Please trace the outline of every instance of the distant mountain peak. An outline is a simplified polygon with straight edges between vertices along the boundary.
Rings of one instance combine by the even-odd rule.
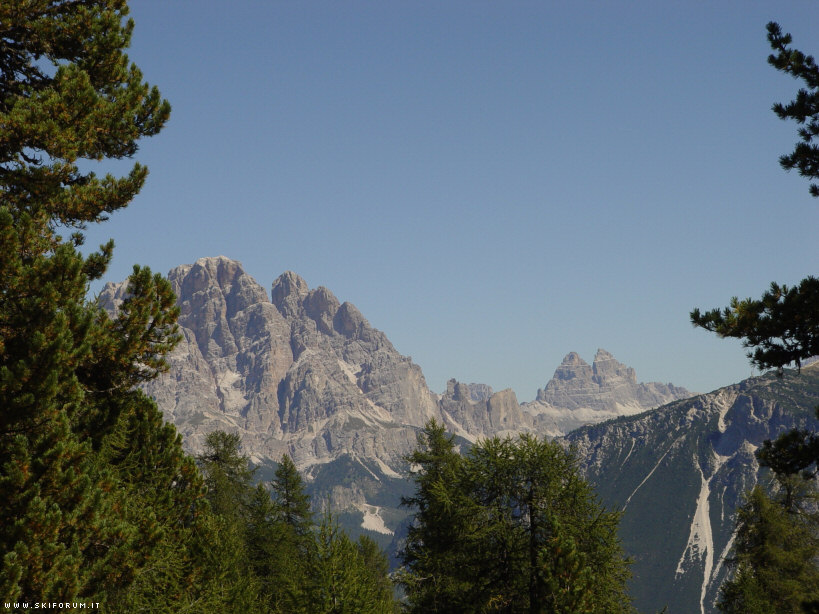
[[[537,391],[536,401],[524,405],[527,411],[548,424],[547,429],[551,434],[565,433],[584,424],[593,423],[623,415],[638,413],[678,399],[685,398],[691,395],[686,389],[662,383],[638,383],[634,369],[617,361],[612,354],[603,349],[598,349],[591,366],[575,352],[568,353],[545,387]]]
[[[281,311],[286,310],[285,305],[288,299],[297,303],[305,296],[309,293],[309,287],[304,279],[297,274],[291,271],[287,271],[278,276],[272,286],[271,295],[271,299],[274,305]]]

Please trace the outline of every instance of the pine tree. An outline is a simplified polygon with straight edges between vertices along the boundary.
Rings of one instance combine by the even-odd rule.
[[[191,458],[183,452],[180,436],[172,425],[165,422],[155,403],[134,389],[132,396],[110,433],[103,439],[96,460],[97,472],[118,486],[113,492],[118,508],[133,528],[132,537],[123,547],[123,560],[116,565],[108,565],[109,569],[133,568],[134,581],[126,585],[114,584],[110,585],[106,602],[125,611],[177,612],[181,603],[201,597],[208,589],[198,579],[206,573],[191,555],[194,530],[201,531],[204,489],[202,477]]]
[[[108,214],[127,205],[143,184],[147,170],[137,163],[126,177],[99,177],[81,170],[79,161],[129,157],[136,153],[138,138],[158,133],[171,110],[125,55],[133,26],[124,1],[0,0],[0,189],[0,419],[0,589],[6,597],[36,600],[100,596],[132,582],[138,566],[127,561],[128,545],[140,543],[139,530],[124,514],[116,494],[116,477],[99,469],[94,456],[133,396],[128,387],[152,377],[165,367],[161,355],[176,343],[170,286],[141,269],[131,278],[132,312],[112,323],[86,297],[89,283],[102,276],[113,252],[111,241],[89,256],[80,255],[84,224],[103,221]],[[71,232],[67,240],[58,233]]]

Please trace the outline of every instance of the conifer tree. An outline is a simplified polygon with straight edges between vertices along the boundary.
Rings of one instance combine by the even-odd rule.
[[[386,560],[382,553],[379,560],[374,560],[375,554],[371,542],[363,541],[356,545],[340,528],[330,513],[325,513],[316,535],[316,545],[310,568],[310,600],[308,610],[312,614],[393,614],[396,610],[396,605],[385,574]]]
[[[206,497],[214,513],[232,518],[238,521],[243,518],[252,490],[251,483],[254,472],[249,466],[249,458],[240,453],[241,441],[238,434],[216,430],[209,433],[206,437],[204,453],[196,457],[204,476],[207,492]]]
[[[775,503],[759,488],[753,490],[739,513],[734,562],[735,576],[722,586],[720,608],[726,612],[806,611],[819,609],[819,599],[812,590],[817,584],[816,540],[819,529],[816,519],[809,521],[795,507],[796,493],[811,485],[819,469],[819,434],[802,428],[781,434],[776,441],[766,441],[756,454],[761,466],[771,468],[781,494]],[[793,364],[799,369],[803,360],[819,354],[819,278],[809,276],[793,287],[773,283],[760,300],[732,298],[730,307],[702,312],[697,308],[690,313],[692,323],[723,336],[742,339],[752,363],[761,369],[775,369],[780,377],[786,366]],[[792,36],[783,33],[779,25],[772,22],[767,25],[768,41],[773,51],[767,60],[773,67],[802,81],[803,87],[789,104],[773,104],[773,110],[782,120],[796,120],[800,139],[791,153],[780,157],[780,164],[785,170],[798,169],[801,176],[819,180],[819,147],[816,142],[819,132],[819,68],[812,57],[790,47]],[[819,185],[811,184],[810,195],[819,198]],[[805,558],[805,546],[815,553]]]
[[[277,518],[292,529],[297,537],[304,537],[309,534],[314,526],[310,506],[310,500],[305,491],[303,481],[293,461],[288,455],[284,454],[275,472],[275,476],[271,483],[271,487]]]
[[[125,177],[97,177],[78,162],[130,157],[137,152],[137,139],[158,133],[171,109],[125,55],[133,26],[124,0],[0,0],[0,199],[0,408],[0,588],[5,598],[44,599],[100,596],[132,582],[137,566],[126,562],[129,545],[140,544],[139,529],[124,516],[115,495],[116,478],[100,470],[94,459],[105,436],[133,397],[129,386],[153,377],[165,367],[161,355],[176,343],[172,294],[168,285],[141,268],[131,278],[132,309],[122,319],[111,322],[86,297],[89,282],[102,276],[113,252],[111,241],[87,257],[79,253],[84,225],[104,220],[110,213],[127,205],[143,184],[147,170],[137,163]]]
[[[817,528],[815,506],[817,501],[815,486],[808,482],[802,482],[800,496],[790,496],[791,502],[787,505],[782,494],[774,500],[758,485],[749,493],[743,506],[738,510],[735,552],[729,563],[734,569],[734,576],[722,584],[719,605],[720,611],[730,614],[758,614],[776,611],[785,614],[802,614],[810,601],[819,601],[819,570],[816,561],[819,556],[819,532]]]
[[[419,436],[419,448],[407,459],[415,465],[416,495],[404,501],[417,509],[402,556],[404,564],[400,580],[406,590],[410,612],[581,612],[604,613],[631,612],[631,607],[625,588],[628,570],[616,532],[618,515],[604,510],[579,474],[574,456],[556,444],[526,435],[516,439],[490,438],[475,444],[464,457],[454,451],[454,440],[433,420]]]
[[[253,556],[260,554],[251,549],[248,539],[262,534],[265,509],[256,509],[258,493],[252,485],[254,470],[250,468],[248,457],[240,453],[241,441],[237,434],[217,430],[207,434],[204,453],[196,457],[203,474],[206,491],[205,497],[209,504],[208,509],[201,522],[197,523],[193,557],[201,569],[203,588],[215,602],[227,605],[228,611],[241,612],[253,608],[264,612],[263,582],[256,573],[263,562]]]
[[[447,434],[443,425],[432,418],[418,435],[418,444],[415,450],[407,459],[413,469],[411,476],[416,488],[414,496],[402,499],[402,505],[414,510],[414,521],[409,527],[405,545],[401,553],[403,568],[399,578],[409,601],[411,611],[429,613],[464,611],[474,577],[463,553],[476,526],[475,510],[463,486],[463,459],[455,449],[454,437]]]
[[[305,491],[304,483],[292,459],[286,453],[282,458],[271,481],[272,515],[273,524],[271,528],[275,535],[276,542],[272,549],[270,564],[275,579],[273,584],[272,599],[277,612],[286,612],[309,611],[311,588],[311,567],[314,563],[316,554],[316,528],[311,510],[310,498]]]

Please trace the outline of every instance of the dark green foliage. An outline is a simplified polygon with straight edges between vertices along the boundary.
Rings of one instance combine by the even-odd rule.
[[[803,81],[806,87],[799,90],[795,99],[786,105],[779,103],[773,105],[774,112],[783,120],[792,119],[800,125],[798,132],[801,142],[797,143],[792,154],[780,156],[780,165],[787,170],[797,168],[801,176],[819,180],[819,148],[813,141],[819,134],[819,68],[816,64],[814,58],[788,46],[793,41],[790,34],[782,34],[780,26],[772,21],[767,26],[768,40],[775,53],[769,56],[768,62],[777,69]],[[811,183],[810,192],[812,196],[819,197],[819,186]]]
[[[762,466],[768,467],[778,476],[783,477],[800,474],[806,480],[815,477],[819,460],[819,434],[803,429],[796,429],[782,434],[774,441],[767,440],[757,452],[757,456]]]
[[[460,486],[463,473],[463,458],[456,452],[452,436],[447,434],[443,425],[432,420],[418,436],[418,446],[408,460],[415,469],[411,477],[416,485],[416,495],[403,500],[403,505],[415,510],[415,522],[409,527],[406,543],[401,555],[405,568],[400,580],[411,603],[412,611],[429,612],[464,611],[473,580],[470,569],[463,565],[462,548],[478,528],[476,524],[475,505]]]
[[[722,310],[716,309],[703,313],[698,308],[691,312],[692,323],[724,337],[742,338],[744,347],[755,348],[748,355],[754,365],[761,369],[776,368],[780,373],[784,367],[792,363],[799,366],[802,360],[819,354],[819,278],[807,277],[794,287],[772,283],[771,288],[760,300],[731,298],[731,306]]]
[[[127,176],[98,178],[93,173],[80,171],[76,161],[131,157],[137,152],[137,139],[159,133],[171,111],[156,89],[143,82],[142,74],[123,52],[129,45],[134,22],[122,20],[129,13],[125,0],[34,0],[30,1],[4,0],[0,4],[0,124],[0,191],[18,219],[25,211],[52,225],[58,223],[76,225],[103,220],[108,214],[127,205],[142,186],[148,170],[136,163]]]
[[[798,286],[790,287],[773,283],[760,300],[733,298],[729,307],[722,310],[716,309],[703,313],[697,308],[690,313],[692,322],[723,337],[743,338],[745,347],[756,348],[749,355],[753,363],[761,369],[776,368],[781,375],[782,368],[792,363],[799,366],[802,360],[819,354],[819,279],[807,276]],[[803,81],[808,89],[800,89],[795,99],[786,105],[778,103],[773,105],[774,112],[782,119],[792,119],[800,125],[799,134],[801,140],[790,155],[781,156],[780,163],[787,170],[798,168],[801,175],[814,179],[819,178],[819,147],[813,141],[819,134],[819,69],[812,57],[788,46],[792,39],[790,34],[782,34],[780,26],[773,22],[767,24],[768,40],[774,52],[767,61],[777,69]],[[810,189],[812,196],[819,197],[819,186],[812,184]]]
[[[316,536],[314,553],[309,567],[310,589],[310,599],[308,611],[312,614],[391,614],[397,610],[390,583],[387,578],[387,559],[371,541],[363,540],[356,544],[342,531],[328,512],[323,518]]]
[[[125,177],[96,177],[86,162],[129,157],[137,152],[137,139],[158,133],[171,109],[125,55],[133,27],[125,0],[0,0],[0,385],[0,595],[12,601],[99,601],[109,611],[146,612],[306,612],[315,588],[307,574],[318,550],[308,502],[293,462],[285,458],[275,483],[278,497],[273,501],[263,487],[253,488],[246,458],[240,455],[238,436],[214,432],[201,459],[205,478],[182,449],[180,436],[162,417],[154,402],[135,387],[168,369],[164,357],[178,341],[175,299],[167,280],[135,265],[126,296],[113,318],[87,297],[90,282],[102,277],[112,256],[113,241],[86,257],[80,254],[84,227],[127,205],[143,184],[148,170],[136,163]],[[371,596],[357,598],[358,612],[374,611],[390,584],[379,558],[368,548],[352,547],[350,559]],[[67,241],[59,232],[72,232]]]
[[[240,439],[237,434],[220,431],[213,431],[206,437],[205,452],[196,458],[204,475],[207,488],[207,497],[212,511],[219,515],[241,518],[249,502],[253,472],[249,467],[248,457],[240,454]]]
[[[798,614],[803,612],[803,605],[819,598],[819,571],[816,561],[819,556],[819,534],[816,515],[810,511],[816,504],[815,486],[802,480],[800,497],[771,499],[759,485],[748,494],[745,504],[738,510],[737,531],[734,557],[728,562],[736,569],[733,578],[722,585],[719,603],[720,611],[728,613],[757,614],[772,612]]]
[[[305,492],[303,482],[291,458],[285,454],[276,470],[274,480],[270,483],[275,502],[275,512],[277,519],[289,526],[297,537],[305,537],[310,533],[313,523],[309,497]]]
[[[415,467],[416,495],[404,502],[417,510],[403,553],[402,583],[406,590],[412,612],[631,612],[624,586],[629,574],[616,533],[618,516],[603,510],[587,483],[579,477],[575,457],[556,444],[525,435],[516,440],[493,438],[478,443],[464,457],[455,452],[453,441],[440,424],[432,420],[419,436],[419,448],[408,459]]]
[[[76,161],[128,157],[137,151],[136,140],[160,131],[170,109],[124,54],[133,24],[122,21],[128,10],[123,1],[0,1],[0,208],[0,443],[0,590],[9,598],[35,599],[104,597],[131,585],[158,540],[156,527],[147,516],[129,509],[117,466],[103,466],[97,454],[123,415],[137,415],[147,398],[130,390],[134,383],[152,378],[165,367],[161,355],[175,345],[175,313],[170,285],[142,269],[135,269],[130,288],[131,298],[120,318],[112,322],[85,298],[89,282],[102,276],[113,251],[111,242],[86,258],[78,252],[83,236],[77,231],[66,242],[57,232],[60,227],[80,227],[126,205],[140,188],[147,171],[137,164],[126,178],[100,178],[79,171]],[[155,459],[162,473],[162,462],[171,462],[171,472],[181,468],[172,459]]]
[[[347,612],[380,614],[394,611],[395,605],[386,557],[370,539],[354,544],[328,515],[318,528],[313,521],[309,498],[304,491],[304,483],[292,460],[285,454],[275,472],[270,491],[262,483],[252,487],[253,472],[249,467],[249,458],[240,454],[240,441],[238,435],[215,431],[207,436],[205,452],[198,457],[204,473],[210,512],[206,517],[217,527],[209,542],[199,541],[199,556],[207,559],[205,570],[215,575],[209,582],[216,582],[226,595],[242,592],[242,602],[251,606],[229,605],[230,611],[242,612],[247,611],[283,613]]]

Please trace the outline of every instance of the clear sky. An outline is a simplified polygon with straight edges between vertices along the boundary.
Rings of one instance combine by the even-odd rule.
[[[136,27],[130,56],[173,105],[172,119],[160,135],[144,142],[136,158],[152,170],[145,188],[129,208],[89,231],[89,246],[113,237],[118,245],[106,281],[124,280],[135,262],[161,272],[208,255],[236,258],[266,289],[286,269],[299,273],[311,287],[323,285],[354,305],[422,368],[432,390],[441,392],[448,378],[514,388],[520,400],[532,400],[567,352],[577,351],[589,362],[599,346],[636,369],[639,380],[671,382],[701,392],[739,381],[753,373],[739,342],[723,340],[688,323],[691,308],[723,307],[733,295],[759,297],[772,281],[791,284],[817,271],[818,200],[809,197],[807,180],[779,169],[778,156],[793,149],[797,129],[770,112],[772,102],[791,100],[800,84],[767,65],[766,22],[776,19],[801,50],[819,55],[819,5],[812,1],[628,2],[512,2],[482,1],[344,2],[131,0]]]

